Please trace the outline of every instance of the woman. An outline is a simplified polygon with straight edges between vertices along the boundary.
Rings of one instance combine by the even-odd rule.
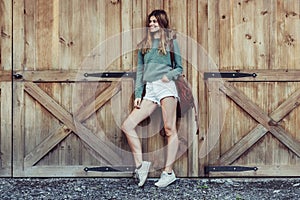
[[[165,132],[167,139],[167,154],[165,166],[160,178],[155,184],[158,187],[165,187],[175,181],[176,177],[172,167],[175,160],[178,148],[178,139],[176,125],[176,110],[178,95],[174,81],[182,72],[182,64],[177,41],[175,40],[170,41],[170,34],[168,17],[164,10],[153,10],[147,19],[147,30],[146,35],[139,45],[138,58],[138,63],[136,75],[134,109],[123,123],[122,128],[127,138],[128,142],[133,154],[136,167],[135,173],[139,180],[138,186],[143,186],[147,178],[151,163],[143,160],[141,143],[134,128],[147,117],[159,106],[161,106]],[[174,68],[171,66],[170,49],[171,42],[173,42],[174,50]],[[144,84],[146,84],[146,92],[144,97],[142,99]]]

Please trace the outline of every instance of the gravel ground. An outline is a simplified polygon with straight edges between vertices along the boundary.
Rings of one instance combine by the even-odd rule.
[[[113,200],[122,199],[157,199],[161,200],[166,199],[194,199],[217,200],[222,199],[249,200],[260,199],[258,200],[280,199],[289,200],[300,199],[300,178],[284,179],[194,179],[181,178],[166,188],[157,188],[153,185],[157,179],[148,179],[143,188],[138,188],[134,179],[126,178],[51,178],[47,179],[33,178],[0,178],[0,199],[109,199]]]

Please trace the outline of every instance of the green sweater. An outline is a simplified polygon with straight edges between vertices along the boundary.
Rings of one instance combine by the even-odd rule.
[[[142,96],[144,85],[147,82],[152,82],[161,79],[165,74],[169,80],[176,80],[179,75],[182,74],[183,69],[182,64],[180,52],[178,44],[176,40],[173,41],[174,45],[174,62],[175,66],[172,70],[169,48],[166,55],[164,55],[158,52],[159,39],[153,39],[152,49],[143,55],[140,49],[138,52],[138,62],[136,74],[135,93],[135,98],[141,98]]]

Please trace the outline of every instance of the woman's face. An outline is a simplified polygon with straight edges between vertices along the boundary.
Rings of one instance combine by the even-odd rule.
[[[149,28],[150,32],[154,33],[155,32],[159,31],[160,27],[158,23],[157,18],[155,16],[151,16],[149,21],[150,23],[149,24]]]

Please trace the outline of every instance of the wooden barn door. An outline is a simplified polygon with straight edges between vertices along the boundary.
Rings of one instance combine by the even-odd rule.
[[[207,155],[203,161],[207,163],[204,171],[210,176],[300,176],[300,125],[299,116],[300,112],[299,103],[300,92],[299,87],[299,51],[300,47],[299,22],[299,1],[295,0],[287,1],[276,0],[272,1],[262,1],[258,0],[248,1],[230,0],[232,1],[212,1],[211,8],[218,12],[209,12],[210,26],[208,37],[209,44],[209,53],[219,70],[208,69],[206,74],[207,102],[208,121],[207,125],[206,146],[200,155]]]
[[[12,2],[13,20],[13,71],[14,77],[12,86],[13,96],[12,105],[13,139],[12,155],[13,169],[13,176],[17,177],[90,176],[131,176],[133,161],[127,140],[120,127],[122,122],[132,109],[133,97],[133,78],[129,75],[122,76],[123,72],[134,73],[137,59],[136,47],[143,37],[144,18],[152,9],[164,7],[172,11],[171,7],[178,9],[182,7],[182,2],[157,0],[150,2],[146,1],[76,0],[23,0],[17,1],[5,0]],[[165,140],[159,133],[161,126],[161,114],[159,108],[150,119],[150,124],[143,123],[137,128],[137,132],[141,135],[145,159],[152,162],[151,176],[158,176],[165,160]],[[198,176],[197,143],[188,142],[186,138],[196,139],[196,125],[188,125],[188,118],[194,119],[192,111],[190,115],[181,119],[182,123],[180,127],[181,137],[180,153],[176,162],[175,169],[178,176]],[[185,15],[178,16],[176,10],[172,12],[175,17],[174,22],[184,29],[184,23]],[[189,77],[193,79],[194,84],[197,85],[197,78],[190,73]],[[195,0],[193,4],[184,4],[190,8],[195,4]],[[191,150],[187,150],[188,145],[193,146]],[[116,171],[108,167],[117,167]],[[139,30],[130,32],[133,28]],[[198,89],[194,88],[195,94]]]
[[[221,73],[207,73],[207,79],[209,106],[209,126],[207,135],[209,152],[208,157],[208,164],[205,169],[208,176],[299,176],[300,163],[299,160],[300,156],[299,119],[297,116],[300,110],[299,105],[300,98],[299,81],[300,76],[299,71],[274,71],[268,70],[252,73],[231,72]],[[242,77],[246,75],[251,78]],[[224,76],[222,80],[220,76]],[[231,76],[232,78],[225,77]]]
[[[120,44],[120,35],[113,40],[114,44],[105,44],[105,39],[114,34],[117,28],[119,18],[105,17],[105,12],[112,12],[116,10],[117,15],[122,15],[119,11],[121,5],[115,5],[108,1],[87,1],[75,0],[69,1],[28,0],[24,1],[15,1],[13,5],[14,16],[13,21],[14,30],[13,69],[14,76],[13,91],[13,176],[37,177],[70,176],[93,176],[104,175],[100,172],[86,172],[84,167],[115,166],[132,165],[132,158],[124,136],[119,127],[124,117],[129,111],[132,105],[128,103],[132,94],[132,79],[112,79],[86,76],[87,73],[93,73],[105,70],[120,70],[120,53],[114,58],[110,57],[116,52],[114,46]],[[112,176],[130,176],[132,171],[114,172]],[[105,18],[109,22],[111,29],[105,29]],[[104,44],[105,49],[104,54],[99,53]],[[90,64],[89,59],[94,59]],[[104,176],[110,176],[109,172]],[[5,92],[5,85],[2,94]],[[133,54],[128,53],[128,57]]]

